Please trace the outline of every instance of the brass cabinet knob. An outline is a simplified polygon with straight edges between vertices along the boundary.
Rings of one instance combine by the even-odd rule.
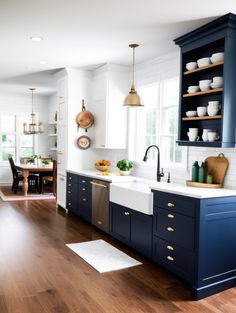
[[[73,192],[69,191],[68,190],[68,194],[71,194]]]
[[[84,201],[86,201],[86,198],[81,199]]]
[[[127,216],[131,214],[128,212],[123,213]]]
[[[167,256],[167,259],[173,262],[174,260],[174,258],[170,256]]]
[[[175,206],[174,203],[168,202],[167,205],[169,208],[173,208]]]
[[[173,251],[174,251],[174,249],[171,245],[167,245],[167,249]]]
[[[82,188],[83,191],[86,191],[86,188]]]
[[[172,214],[168,214],[167,216],[169,217],[167,218],[174,219],[175,216]]]
[[[174,232],[174,228],[170,227],[167,227],[167,231],[172,232]]]

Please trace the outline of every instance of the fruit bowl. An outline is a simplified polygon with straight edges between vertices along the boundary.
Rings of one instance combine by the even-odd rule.
[[[96,169],[103,172],[107,170],[108,168],[108,166],[96,165],[95,164]]]

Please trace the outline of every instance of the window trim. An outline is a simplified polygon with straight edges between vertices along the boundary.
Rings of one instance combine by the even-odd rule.
[[[21,148],[20,143],[20,136],[23,135],[24,135],[22,129],[23,131],[23,125],[21,128],[20,120],[22,117],[26,117],[25,115],[21,114],[16,114],[6,113],[2,113],[4,114],[0,114],[0,121],[2,116],[14,116],[15,120],[15,132],[2,132],[1,121],[0,124],[0,132],[2,136],[2,134],[11,135],[15,135],[15,146],[12,148],[15,148],[15,162],[19,162],[18,161],[20,158],[20,152]],[[2,160],[2,152],[3,148],[2,144],[2,140],[0,140],[0,164],[3,166],[8,163],[8,160]],[[37,142],[35,135],[33,135],[33,154],[36,154],[37,148],[38,147]]]
[[[156,167],[156,161],[149,160],[148,162],[143,162],[136,159],[138,152],[138,144],[132,145],[132,141],[133,142],[137,143],[138,137],[138,132],[135,130],[137,126],[138,122],[138,111],[133,112],[132,110],[129,110],[128,117],[128,123],[129,121],[128,129],[129,133],[128,134],[128,157],[134,161],[134,165],[139,167],[141,170],[145,168],[148,170],[154,170]],[[162,119],[161,116],[163,114],[164,110],[176,106],[172,105],[163,106],[161,105],[163,97],[163,82],[166,80],[176,79],[180,77],[176,74],[170,77],[160,76],[153,81],[143,81],[143,83],[139,85],[139,88],[147,86],[157,85],[158,89],[158,103],[157,110],[158,120],[157,122],[161,130],[162,129],[161,122]],[[187,147],[181,147],[182,151],[182,159],[181,163],[169,162],[170,163],[163,162],[162,156],[161,152],[161,167],[170,169],[181,170],[187,170],[188,152]],[[166,138],[168,134],[157,132],[158,143],[164,135]],[[170,137],[176,136],[177,138],[178,134],[170,135]],[[137,109],[142,111],[142,108]],[[145,153],[145,151],[142,152]]]

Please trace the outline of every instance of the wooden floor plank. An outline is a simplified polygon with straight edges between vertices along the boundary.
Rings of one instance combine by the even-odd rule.
[[[62,209],[56,210],[55,201],[44,201],[0,202],[0,313],[236,313],[236,287],[218,294],[196,302],[191,300],[189,287],[166,271],[149,260],[147,260],[92,226],[72,215],[67,216]],[[82,242],[97,239],[103,239],[143,263],[142,265],[118,271],[100,274],[64,244],[69,243]]]

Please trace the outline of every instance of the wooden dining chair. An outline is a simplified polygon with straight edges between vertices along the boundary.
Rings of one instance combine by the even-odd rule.
[[[17,193],[19,184],[24,178],[21,172],[16,169],[14,161],[12,157],[10,157],[8,158],[10,165],[11,169],[13,178],[12,189],[12,190],[15,194]],[[30,174],[28,177],[28,181],[29,187],[32,191],[35,190],[35,192],[37,191],[38,187],[38,176],[33,174]]]
[[[41,189],[42,193],[44,193],[44,188],[46,184],[51,183],[52,187],[52,192],[54,196],[56,196],[57,184],[57,161],[55,160],[53,160],[53,171],[51,175],[42,176],[41,184],[42,182]]]

